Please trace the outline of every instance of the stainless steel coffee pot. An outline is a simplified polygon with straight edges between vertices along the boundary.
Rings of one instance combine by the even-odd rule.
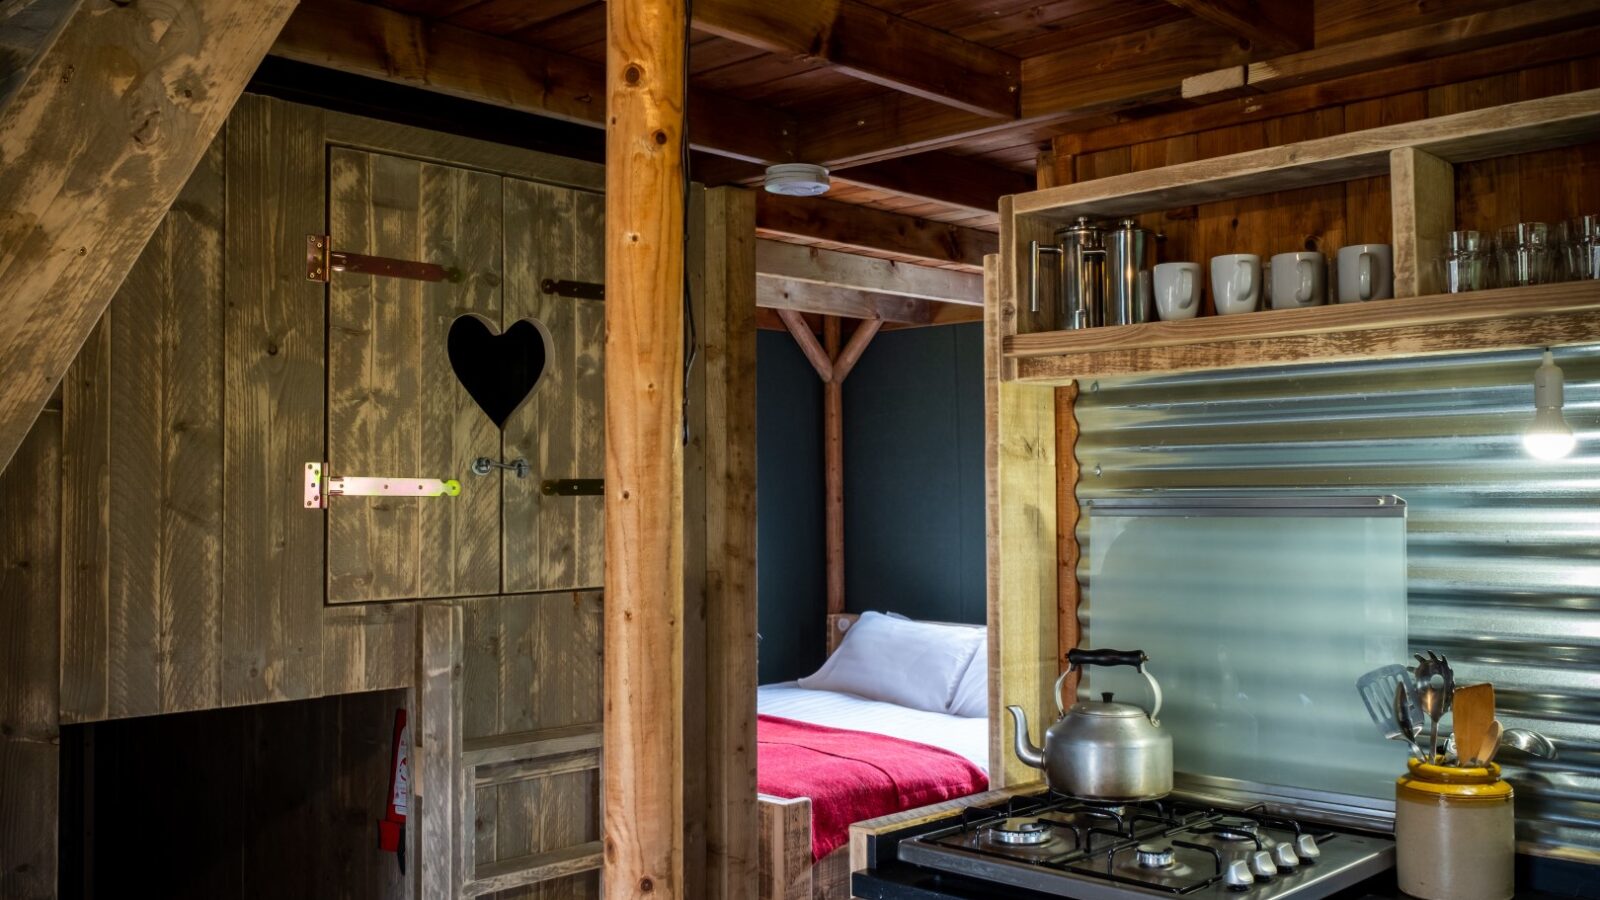
[[[1030,243],[1029,311],[1040,312],[1040,281],[1043,257],[1052,255],[1058,263],[1056,274],[1059,296],[1054,327],[1069,330],[1116,324],[1134,324],[1150,321],[1153,303],[1151,281],[1156,235],[1138,226],[1136,219],[1123,219],[1114,229],[1093,225],[1088,217],[1078,217],[1074,224],[1055,231],[1055,244]]]
[[[1055,683],[1055,700],[1061,718],[1047,730],[1042,751],[1031,743],[1025,714],[1019,706],[1007,707],[1014,719],[1014,750],[1024,764],[1043,770],[1052,791],[1086,800],[1124,802],[1159,799],[1172,791],[1173,759],[1171,736],[1159,728],[1159,713],[1162,701],[1160,686],[1144,666],[1148,658],[1142,651],[1086,650],[1076,648],[1068,652],[1068,668]],[[1089,665],[1136,667],[1149,683],[1155,700],[1149,713],[1138,706],[1114,701],[1111,693],[1104,693],[1101,700],[1077,702],[1069,710],[1063,709],[1061,690],[1066,677],[1073,671]]]
[[[1030,312],[1039,312],[1039,282],[1042,255],[1054,255],[1058,262],[1059,305],[1057,309],[1056,327],[1065,331],[1098,326],[1101,322],[1105,280],[1105,252],[1102,245],[1102,231],[1090,223],[1089,217],[1078,217],[1074,224],[1055,231],[1055,245],[1041,245],[1037,240],[1030,243]]]
[[[1138,324],[1150,321],[1152,302],[1151,272],[1154,264],[1155,241],[1153,233],[1138,226],[1136,219],[1128,218],[1120,221],[1116,227],[1103,233],[1105,278],[1106,282],[1101,323],[1108,325]]]

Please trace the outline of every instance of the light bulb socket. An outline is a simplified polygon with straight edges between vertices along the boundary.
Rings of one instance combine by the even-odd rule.
[[[1555,365],[1552,352],[1546,351],[1540,366],[1536,369],[1534,377],[1534,401],[1536,409],[1561,409],[1564,405],[1564,375],[1561,369]]]

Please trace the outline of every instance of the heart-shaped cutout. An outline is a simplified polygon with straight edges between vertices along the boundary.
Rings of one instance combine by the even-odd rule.
[[[457,379],[488,417],[500,428],[533,391],[544,371],[549,350],[549,337],[542,324],[530,319],[519,319],[502,333],[495,333],[489,323],[475,315],[467,314],[455,319],[449,330],[447,348],[450,362]]]

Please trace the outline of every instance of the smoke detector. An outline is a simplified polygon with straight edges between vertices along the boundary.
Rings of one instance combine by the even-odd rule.
[[[790,196],[816,196],[826,193],[830,186],[828,169],[820,165],[795,163],[774,165],[767,168],[764,183],[765,190],[771,193]]]

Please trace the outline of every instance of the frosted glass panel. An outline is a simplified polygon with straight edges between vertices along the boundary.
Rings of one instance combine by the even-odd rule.
[[[1355,690],[1355,680],[1371,668],[1407,660],[1406,541],[1404,516],[1324,515],[1305,507],[1259,512],[1186,508],[1181,514],[1132,514],[1091,507],[1085,648],[1144,649],[1166,696],[1160,724],[1172,734],[1177,772],[1377,798],[1393,798],[1393,779],[1406,769],[1403,745],[1381,739]],[[1131,668],[1089,668],[1084,697],[1112,690],[1121,698],[1148,704],[1148,688]]]

